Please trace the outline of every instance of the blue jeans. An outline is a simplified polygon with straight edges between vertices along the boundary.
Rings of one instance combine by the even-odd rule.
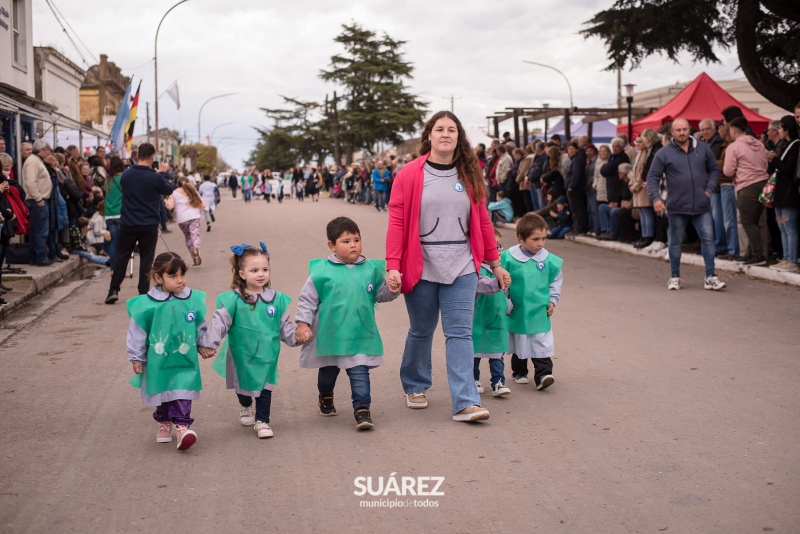
[[[471,274],[458,277],[452,284],[443,284],[420,280],[409,294],[404,295],[410,324],[406,340],[400,371],[400,377],[405,394],[423,393],[432,386],[431,354],[433,337],[441,308],[442,326],[446,341],[446,361],[448,381],[451,397],[453,415],[469,406],[480,406],[480,400],[472,375],[474,355],[472,339],[472,322],[477,284],[477,275]]]
[[[250,202],[252,197],[252,190],[250,189],[243,189],[243,194],[245,202]]]
[[[640,216],[641,233],[643,238],[653,238],[655,234],[655,215],[654,208],[650,206],[651,207],[638,207]]]
[[[551,230],[552,234],[552,239],[563,239],[565,235],[573,229],[570,227],[565,227],[559,226]]]
[[[375,202],[375,207],[379,210],[386,207],[386,190],[374,190]]]
[[[32,200],[25,200],[30,213],[29,218],[30,226],[29,235],[30,263],[32,264],[44,262],[47,257],[47,244],[49,233],[49,208],[47,199],[44,201],[45,206],[40,207]]]
[[[793,263],[797,263],[798,255],[798,239],[797,226],[798,208],[794,207],[790,208],[783,208],[775,207],[776,218],[780,229],[784,260]]]
[[[687,224],[691,221],[700,237],[702,254],[704,259],[706,277],[715,276],[715,259],[713,219],[710,212],[694,215],[674,214],[668,214],[669,228],[668,226],[669,244],[668,248],[672,277],[678,278],[680,274],[680,267],[681,249]]]
[[[113,272],[114,268],[114,263],[116,254],[119,231],[119,218],[109,219],[105,220],[107,229],[109,231],[111,238],[107,246],[107,251],[109,255],[110,267]]]
[[[543,201],[542,192],[541,188],[536,187],[531,184],[530,193],[532,201],[533,211],[537,211],[543,208]]]
[[[505,382],[504,373],[504,360],[501,358],[497,359],[493,358],[488,358],[491,378],[491,386],[494,387],[499,382]],[[480,381],[480,374],[479,365],[482,359],[480,358],[474,358],[473,375],[475,381]]]
[[[606,202],[598,205],[598,209],[601,232],[609,232],[612,237],[618,236],[619,229],[618,231],[619,214],[620,208],[618,207],[611,208]]]
[[[369,369],[366,365],[361,365],[346,369],[347,374],[350,380],[352,402],[354,410],[360,407],[364,407],[369,408],[371,403]],[[336,381],[341,369],[336,366],[326,366],[319,368],[318,374],[318,390],[320,395],[333,395]]]
[[[256,410],[255,419],[262,422],[269,423],[271,408],[271,402],[272,390],[263,389],[260,396],[255,398]],[[252,406],[254,398],[236,393],[241,406],[246,407],[246,408]]]
[[[587,206],[589,222],[589,231],[596,234],[601,232],[599,213],[599,205],[597,201],[597,191],[590,187],[587,193]]]
[[[721,184],[719,192],[712,195],[711,204],[712,216],[714,220],[715,248],[716,252],[724,254],[725,252],[733,256],[739,256],[739,243],[737,217],[737,203],[733,184]]]

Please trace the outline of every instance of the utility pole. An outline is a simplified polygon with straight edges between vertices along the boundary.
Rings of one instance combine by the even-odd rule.
[[[622,108],[622,94],[621,73],[621,69],[618,65],[617,70],[617,108]]]
[[[333,99],[331,103],[332,108],[329,108],[330,119],[331,121],[333,144],[333,152],[334,159],[337,165],[341,166],[341,143],[339,129],[338,107],[336,90],[333,93]],[[326,105],[327,103],[327,95],[326,97]]]
[[[448,97],[442,97],[449,100],[450,100],[451,106],[451,113],[454,113],[454,101],[457,99],[461,99],[461,97],[456,97],[455,95],[451,95]]]

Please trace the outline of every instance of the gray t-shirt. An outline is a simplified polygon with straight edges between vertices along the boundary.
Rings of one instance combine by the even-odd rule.
[[[476,272],[469,241],[470,201],[465,186],[458,179],[458,174],[455,167],[443,170],[437,169],[427,163],[423,166],[424,174],[420,213],[420,241],[422,246],[423,264],[422,280],[451,285],[457,277]]]

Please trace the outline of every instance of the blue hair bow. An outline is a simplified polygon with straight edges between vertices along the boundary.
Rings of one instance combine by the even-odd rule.
[[[232,245],[230,248],[231,250],[236,256],[241,257],[244,251],[248,248],[252,248],[252,245],[245,243],[238,245]],[[268,258],[271,258],[268,251],[267,246],[263,241],[259,243],[261,249]]]

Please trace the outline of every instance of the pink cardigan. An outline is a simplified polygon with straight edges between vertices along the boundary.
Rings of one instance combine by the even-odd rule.
[[[423,258],[420,237],[419,219],[424,177],[423,166],[429,155],[425,155],[405,165],[398,174],[393,184],[389,204],[389,215],[386,242],[386,252],[387,270],[398,270],[402,275],[401,293],[409,293],[420,280],[423,269]],[[470,246],[475,264],[476,272],[479,272],[481,261],[495,261],[499,259],[493,226],[484,202],[473,202],[469,186],[466,191],[470,196],[471,203],[469,227]]]

